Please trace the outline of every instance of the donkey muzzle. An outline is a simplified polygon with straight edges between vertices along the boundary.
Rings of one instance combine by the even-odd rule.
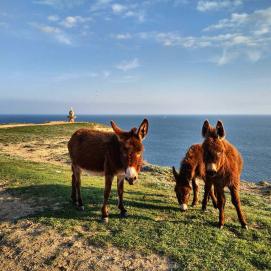
[[[138,177],[130,178],[125,177],[125,180],[128,181],[129,184],[132,185],[136,182],[137,178]]]
[[[125,174],[125,180],[127,180],[130,185],[133,185],[136,181],[138,176],[137,172],[134,167],[128,167]]]

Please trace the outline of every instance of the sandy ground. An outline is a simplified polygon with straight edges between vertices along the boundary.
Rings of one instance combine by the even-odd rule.
[[[34,126],[46,126],[51,125],[66,124],[70,124],[69,122],[59,121],[53,121],[51,122],[38,124],[30,123],[14,124],[2,124],[1,123],[0,128],[8,128],[17,127]]]
[[[74,230],[73,234],[62,234],[46,226],[27,220],[23,220],[16,223],[9,223],[7,222],[1,223],[0,236],[0,270],[10,271],[29,270],[71,270],[69,271],[78,270],[131,270],[169,270],[174,265],[167,258],[156,255],[145,255],[132,251],[123,251],[115,247],[110,246],[106,247],[96,247],[91,244],[91,232],[86,228],[81,227]],[[89,236],[85,238],[81,238],[82,233]]]
[[[0,148],[1,152],[7,154],[25,159],[25,160],[29,160],[37,162],[42,162],[54,164],[68,164],[70,160],[69,159],[68,151],[67,147],[67,143],[69,139],[68,137],[59,138],[55,139],[40,141],[30,141],[26,143],[10,144],[6,144],[0,143]]]

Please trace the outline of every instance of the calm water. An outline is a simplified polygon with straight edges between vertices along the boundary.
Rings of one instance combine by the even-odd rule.
[[[166,166],[179,166],[180,159],[183,157],[188,147],[193,143],[202,142],[201,133],[201,129],[203,122],[206,118],[214,125],[219,118],[223,121],[226,131],[228,140],[235,144],[244,157],[244,170],[242,176],[243,179],[251,181],[271,180],[271,116],[147,116],[150,123],[150,127],[149,134],[145,141],[145,152],[144,159],[151,163]],[[78,121],[86,121],[103,123],[108,125],[111,119],[115,120],[121,128],[128,129],[139,125],[143,118],[142,116],[104,116],[82,115],[77,118]],[[37,123],[56,120],[66,120],[66,116],[60,115],[0,115],[0,123],[22,123],[26,122]]]

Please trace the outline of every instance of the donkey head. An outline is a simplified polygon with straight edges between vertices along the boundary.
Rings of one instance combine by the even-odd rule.
[[[182,167],[179,174],[176,170],[175,167],[172,167],[174,178],[176,182],[175,188],[176,196],[178,200],[180,207],[181,211],[186,211],[188,208],[188,204],[190,196],[190,193],[192,189],[190,183],[191,176],[189,176],[186,174],[186,170]]]
[[[120,156],[121,162],[125,170],[125,178],[131,186],[136,181],[138,177],[138,173],[140,172],[143,160],[143,155],[144,147],[142,143],[144,139],[148,132],[148,120],[144,119],[139,128],[133,128],[128,132],[124,131],[120,128],[111,120],[111,125],[117,137],[120,144]]]
[[[217,173],[221,168],[224,162],[225,154],[225,147],[223,141],[225,137],[225,133],[222,121],[218,121],[216,126],[215,128],[210,125],[208,121],[209,120],[206,120],[203,125],[202,130],[202,135],[205,139],[202,146],[203,147],[205,168],[206,168],[206,174],[211,177],[215,176]]]

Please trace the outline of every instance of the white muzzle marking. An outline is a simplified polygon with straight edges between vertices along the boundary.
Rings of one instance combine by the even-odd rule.
[[[133,167],[128,167],[125,174],[125,178],[129,179],[133,179],[138,176],[136,169]]]
[[[215,163],[208,163],[207,166],[207,171],[210,171],[217,172],[217,167]]]
[[[186,211],[188,208],[187,204],[182,204],[181,203],[180,208],[182,211]]]

